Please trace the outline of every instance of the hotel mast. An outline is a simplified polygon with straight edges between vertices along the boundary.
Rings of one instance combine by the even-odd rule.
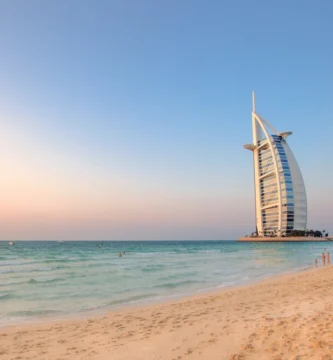
[[[307,222],[307,204],[306,193],[303,178],[296,160],[285,139],[293,132],[279,132],[269,123],[256,113],[255,102],[255,95],[253,91],[252,98],[252,118],[253,144],[245,144],[244,148],[253,152],[254,164],[256,230],[259,236],[264,236],[276,234],[278,236],[289,234],[292,230],[305,230]]]

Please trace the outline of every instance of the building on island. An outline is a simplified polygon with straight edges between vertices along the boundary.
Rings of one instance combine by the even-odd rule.
[[[254,166],[255,203],[256,223],[256,234],[259,236],[287,236],[294,230],[305,230],[307,223],[307,205],[306,192],[302,175],[296,160],[286,141],[287,137],[293,132],[279,132],[269,123],[257,114],[255,107],[255,96],[253,92],[252,99],[253,105],[252,118],[253,143],[244,145],[244,148],[253,152]]]

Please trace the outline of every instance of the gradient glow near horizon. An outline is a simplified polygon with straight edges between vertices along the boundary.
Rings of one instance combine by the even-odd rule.
[[[108,239],[113,240],[234,239],[254,230],[254,206],[252,156],[241,145],[251,141],[251,91],[256,90],[257,112],[281,131],[294,131],[288,142],[301,168],[307,189],[309,215],[308,227],[333,232],[333,193],[332,189],[333,73],[333,3],[329,1],[208,1],[63,1],[21,1],[0,1],[0,136],[1,164],[0,239]]]

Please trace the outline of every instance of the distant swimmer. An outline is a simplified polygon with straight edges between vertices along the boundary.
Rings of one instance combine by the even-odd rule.
[[[120,251],[118,254],[118,257],[122,257],[122,253]]]
[[[318,261],[316,257],[314,264],[315,262],[315,267],[319,266],[318,265]]]
[[[324,267],[326,263],[326,258],[324,253],[322,253],[322,261]]]
[[[327,263],[330,264],[331,262],[330,258],[330,254],[328,251],[327,256]]]

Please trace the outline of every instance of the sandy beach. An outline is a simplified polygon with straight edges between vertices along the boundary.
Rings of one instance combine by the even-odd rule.
[[[199,359],[240,360],[250,359],[263,360],[272,359],[276,360],[333,359],[333,266],[323,268],[315,268],[294,274],[282,275],[253,284],[203,295],[194,296],[171,302],[123,309],[88,319],[65,320],[15,326],[0,328],[0,356],[1,360],[18,359],[146,359],[152,359]]]

